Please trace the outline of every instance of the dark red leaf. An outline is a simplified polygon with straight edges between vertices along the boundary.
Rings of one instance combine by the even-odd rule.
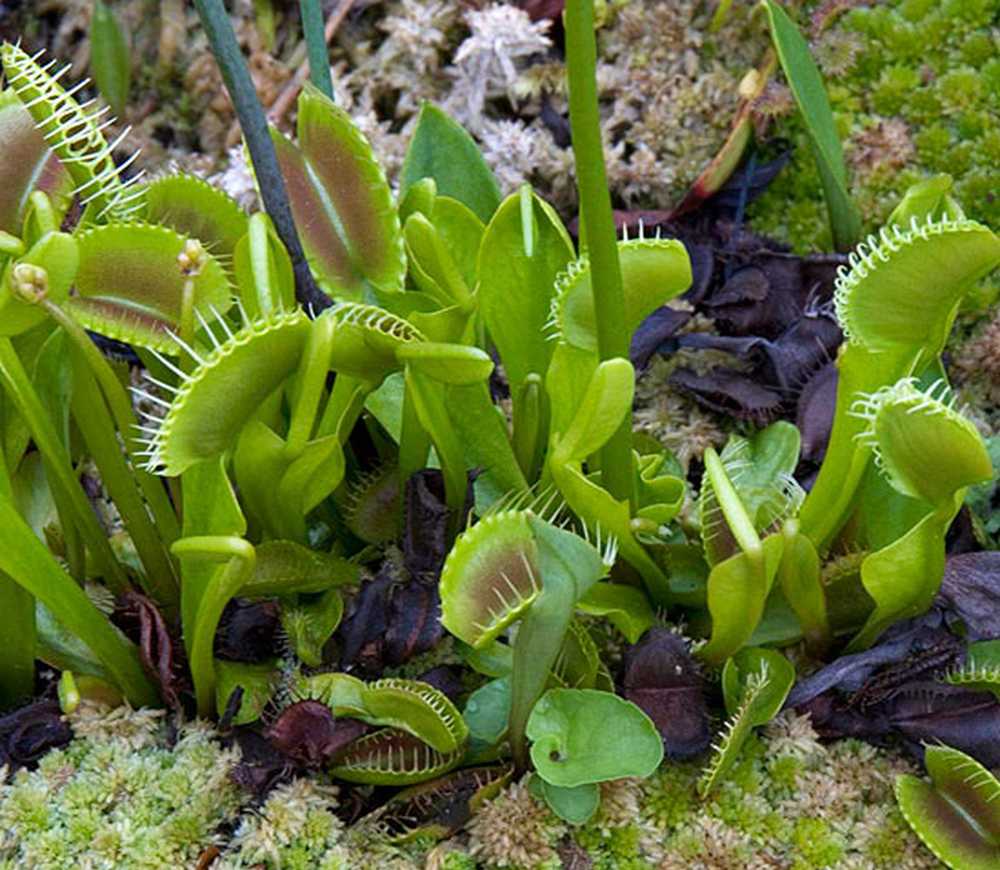
[[[363,723],[350,719],[336,719],[327,705],[315,700],[303,700],[286,708],[268,730],[266,736],[275,748],[299,766],[317,767],[332,759],[341,752],[353,741],[364,734],[369,728]]]
[[[666,629],[652,628],[644,635],[641,641],[626,652],[622,678],[622,695],[645,711],[656,726],[662,737],[666,754],[675,759],[690,758],[706,749],[710,741],[709,721],[701,676],[684,640]]]
[[[964,621],[969,641],[1000,638],[1000,550],[957,555],[948,557],[938,599]]]
[[[70,725],[63,719],[59,705],[54,701],[37,701],[14,711],[0,718],[0,768],[8,765],[10,773],[22,767],[32,767],[50,749],[62,747],[69,743],[73,735]]]
[[[126,621],[130,621],[137,629],[140,658],[146,671],[154,679],[167,706],[176,711],[181,711],[180,693],[185,689],[185,659],[182,642],[172,634],[157,606],[149,597],[135,590],[129,590],[121,596],[122,615]]]

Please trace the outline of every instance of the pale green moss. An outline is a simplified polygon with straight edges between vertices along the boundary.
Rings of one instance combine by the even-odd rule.
[[[0,790],[0,866],[43,868],[168,868],[193,865],[202,850],[216,842],[219,825],[235,817],[241,798],[228,776],[238,753],[221,748],[207,725],[197,722],[182,727],[173,746],[168,748],[160,715],[119,710],[107,718],[84,710],[74,723],[79,736],[69,747],[46,754],[35,772],[21,770]]]

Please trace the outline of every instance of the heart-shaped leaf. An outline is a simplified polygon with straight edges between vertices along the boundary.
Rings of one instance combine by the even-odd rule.
[[[655,771],[663,757],[662,741],[651,720],[635,705],[608,692],[580,689],[551,689],[536,704],[528,721],[526,735],[532,741],[531,758],[540,776],[550,784],[566,788],[631,776],[646,777]]]

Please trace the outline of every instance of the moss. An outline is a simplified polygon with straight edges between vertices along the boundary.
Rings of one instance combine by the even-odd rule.
[[[67,749],[49,752],[36,771],[20,770],[12,781],[0,787],[0,829],[8,832],[0,841],[0,859],[25,867],[74,868],[79,865],[95,867],[147,868],[187,866],[195,862],[202,848],[212,843],[219,825],[234,817],[240,803],[239,794],[227,777],[237,754],[218,745],[206,725],[194,722],[181,728],[174,745],[168,749],[160,716],[124,711],[104,717],[84,709],[74,722],[79,737]]]
[[[1000,113],[994,96],[1000,88],[1000,64],[997,60],[998,39],[995,23],[1000,12],[1000,0],[890,0],[849,10],[813,41],[814,54],[827,82],[827,88],[849,167],[849,193],[861,210],[865,233],[879,228],[909,183],[945,171],[955,179],[955,192],[971,217],[994,226],[1000,223],[1000,199],[994,195],[1000,182],[996,152]],[[807,136],[798,118],[792,117],[780,122],[772,132],[794,143],[794,159],[749,211],[756,230],[787,239],[798,252],[828,248],[827,218]],[[819,3],[807,3],[801,15],[802,21]]]

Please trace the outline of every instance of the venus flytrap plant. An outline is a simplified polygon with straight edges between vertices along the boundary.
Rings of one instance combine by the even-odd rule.
[[[939,382],[922,392],[911,379],[905,379],[857,402],[853,412],[868,424],[859,438],[873,451],[876,465],[894,489],[903,496],[919,500],[926,514],[901,537],[867,557],[861,565],[861,579],[876,608],[847,649],[862,649],[871,644],[888,625],[897,620],[922,613],[930,606],[944,572],[944,540],[947,529],[961,506],[967,486],[990,479],[994,470],[984,442],[972,423],[954,409],[954,399],[949,400],[947,387]]]
[[[941,745],[926,747],[925,762],[931,783],[909,775],[899,776],[895,788],[897,800],[908,823],[933,853],[947,866],[956,870],[986,870],[1000,862],[1000,782],[976,760],[953,748]]]
[[[778,713],[795,680],[795,667],[779,652],[762,648],[749,647],[727,660],[722,676],[722,685],[726,709],[729,717],[720,743],[713,748],[713,755],[698,784],[698,791],[704,797],[711,793],[734,764],[742,747],[754,728],[766,724]]]

